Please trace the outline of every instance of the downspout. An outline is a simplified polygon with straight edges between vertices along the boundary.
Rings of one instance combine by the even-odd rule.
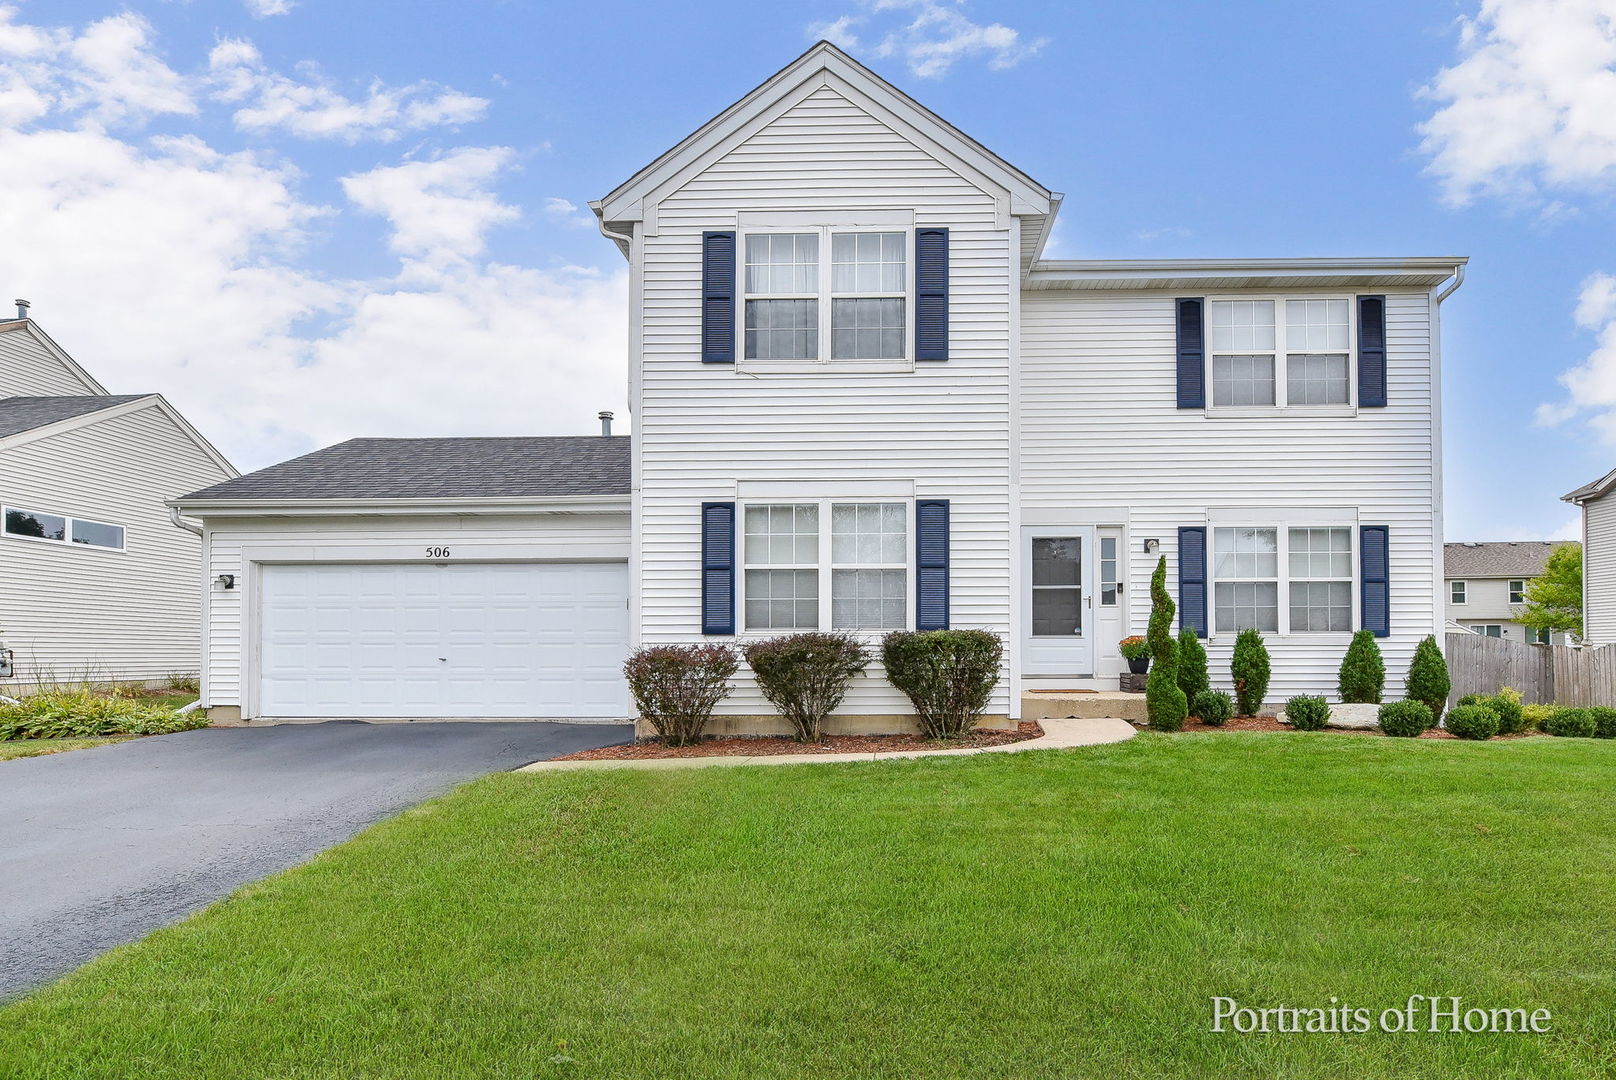
[[[202,528],[182,519],[178,507],[170,507],[169,511],[170,521],[175,527],[201,537],[205,534]]]
[[[1435,302],[1438,306],[1458,289],[1465,280],[1465,263],[1459,263],[1453,278],[1449,285],[1435,296]]]

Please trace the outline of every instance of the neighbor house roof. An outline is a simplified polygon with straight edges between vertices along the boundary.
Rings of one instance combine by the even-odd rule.
[[[547,498],[578,496],[627,496],[630,491],[630,439],[622,436],[551,436],[545,437],[413,438],[365,438],[355,439],[206,488],[174,500],[178,504],[327,500],[331,501]]]
[[[1550,552],[1572,541],[1523,541],[1518,542],[1450,543],[1444,545],[1445,578],[1456,579],[1512,578],[1521,579],[1536,577],[1544,571]]]
[[[88,395],[84,396],[18,396],[0,399],[0,437],[15,435],[51,424],[97,412],[156,395]]]

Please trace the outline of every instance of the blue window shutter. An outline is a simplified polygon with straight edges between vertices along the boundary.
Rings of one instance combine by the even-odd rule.
[[[949,525],[950,506],[948,500],[918,500],[916,504],[916,630],[940,630],[949,628]]]
[[[1360,526],[1361,600],[1362,628],[1370,630],[1375,637],[1389,637],[1389,529],[1383,525]]]
[[[731,363],[735,361],[736,344],[735,340],[736,234],[732,231],[707,231],[702,234],[702,329],[701,359],[705,363]]]
[[[917,228],[915,233],[916,291],[916,359],[923,361],[946,361],[949,356],[949,230],[945,228]]]
[[[1206,572],[1206,528],[1201,526],[1178,528],[1178,592],[1180,627],[1194,630],[1198,637],[1206,638],[1208,634]]]
[[[1387,362],[1384,296],[1358,296],[1358,346],[1357,353],[1358,375],[1358,407],[1385,407],[1387,403]]]
[[[1177,407],[1181,409],[1200,409],[1205,407],[1204,299],[1200,298],[1179,298],[1176,302],[1176,361]]]
[[[704,502],[701,507],[702,577],[702,633],[709,635],[727,635],[735,633],[735,504],[731,502]]]

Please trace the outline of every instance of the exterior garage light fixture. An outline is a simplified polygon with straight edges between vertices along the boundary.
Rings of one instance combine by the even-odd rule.
[[[1146,554],[1153,554],[1157,552],[1159,548],[1159,539],[1153,538],[1143,540],[1143,549]]]
[[[235,585],[235,575],[226,573],[220,575],[215,579],[220,588],[227,590],[233,589]]]

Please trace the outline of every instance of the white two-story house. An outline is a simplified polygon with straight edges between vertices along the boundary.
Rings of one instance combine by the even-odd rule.
[[[1418,640],[1442,626],[1438,307],[1462,273],[1462,258],[1053,261],[1042,254],[1062,198],[829,44],[821,42],[592,205],[630,267],[630,438],[360,441],[329,449],[180,499],[210,530],[209,704],[246,715],[628,715],[627,695],[614,665],[636,645],[743,640],[804,630],[988,629],[1005,639],[1007,660],[991,713],[1000,723],[1018,717],[1024,689],[1116,688],[1119,638],[1145,630],[1151,572],[1165,556],[1181,622],[1206,638],[1216,685],[1227,686],[1230,649],[1240,628],[1260,628],[1274,657],[1272,697],[1329,691],[1353,630],[1368,628],[1380,637],[1394,689]],[[908,705],[875,668],[852,688],[836,720],[847,731],[907,725]],[[719,727],[762,730],[778,726],[743,670]]]

